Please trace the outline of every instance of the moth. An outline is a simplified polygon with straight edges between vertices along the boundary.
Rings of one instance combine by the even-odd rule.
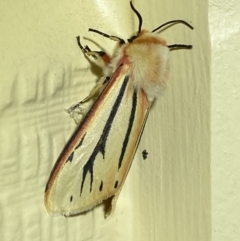
[[[177,44],[167,45],[165,40],[154,33],[167,26],[179,23],[183,24],[192,29],[194,28],[183,20],[173,20],[165,23],[151,31],[142,30],[142,17],[130,1],[131,8],[138,18],[139,22],[138,31],[126,41],[121,38],[109,35],[94,29],[88,30],[118,42],[118,46],[112,58],[103,51],[91,51],[88,46],[83,47],[80,41],[80,37],[77,37],[79,47],[86,56],[91,56],[104,64],[104,76],[93,90],[88,97],[69,109],[69,113],[97,94],[99,95],[60,155],[53,168],[45,188],[45,205],[48,213],[53,216],[59,215],[72,216],[90,210],[107,199],[111,197],[111,204],[106,214],[107,215],[113,211],[118,197],[128,173],[144,128],[150,109],[154,100],[160,97],[166,86],[168,74],[170,50],[183,48],[191,50],[192,45]]]

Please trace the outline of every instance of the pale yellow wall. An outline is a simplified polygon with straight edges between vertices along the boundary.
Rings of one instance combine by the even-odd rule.
[[[131,11],[128,0],[121,0],[27,1],[8,0],[0,2],[0,109],[1,113],[0,128],[0,240],[72,240],[125,240],[204,241],[213,240],[239,240],[239,168],[239,128],[236,130],[239,101],[238,88],[238,73],[239,54],[238,50],[239,28],[237,5],[238,0],[234,0],[228,5],[218,1],[180,0],[153,0],[147,1],[135,0],[134,4],[143,16],[145,28],[152,29],[166,21],[174,19],[183,19],[189,22],[195,27],[194,31],[178,24],[160,34],[170,43],[180,43],[193,44],[194,48],[190,51],[184,50],[171,52],[171,66],[168,89],[163,97],[153,106],[137,153],[130,172],[118,201],[114,215],[105,220],[101,206],[88,213],[75,218],[51,217],[47,214],[43,202],[43,193],[48,176],[57,157],[76,127],[75,123],[63,110],[86,96],[98,77],[91,71],[90,66],[77,47],[75,36],[80,34],[88,38],[84,42],[94,49],[98,48],[90,40],[94,40],[107,50],[113,50],[114,43],[100,36],[86,32],[91,27],[126,38],[137,28],[137,19]],[[147,160],[142,160],[140,152],[145,148],[149,153]]]
[[[209,22],[211,37],[211,51],[212,55],[211,62],[211,88],[212,108],[211,117],[212,121],[211,128],[212,147],[211,164],[211,171],[212,206],[211,210],[212,218],[212,241],[225,241],[227,240],[236,241],[240,240],[240,127],[240,60],[240,49],[239,45],[240,33],[240,1],[236,0],[225,1],[211,0],[209,6]]]

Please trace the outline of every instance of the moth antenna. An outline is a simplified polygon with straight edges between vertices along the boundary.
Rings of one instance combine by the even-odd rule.
[[[165,26],[169,25],[170,24],[176,24],[181,23],[185,25],[191,29],[194,29],[190,24],[183,20],[173,20],[169,21],[163,24],[156,28],[157,29],[152,30],[152,32],[155,32],[160,29],[164,27]]]
[[[171,50],[173,50],[176,49],[174,50],[179,49],[192,49],[192,45],[178,44],[173,44],[171,45],[167,45],[167,47]]]
[[[130,1],[130,5],[132,9],[137,16],[139,20],[138,35],[141,31],[142,23],[142,18],[140,14],[134,7],[132,3],[132,1]]]

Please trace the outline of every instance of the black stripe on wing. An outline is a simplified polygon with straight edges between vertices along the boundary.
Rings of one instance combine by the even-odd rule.
[[[89,159],[86,163],[83,168],[82,181],[80,191],[80,197],[82,192],[87,173],[89,172],[91,176],[90,179],[90,192],[92,191],[93,177],[93,168],[94,162],[96,157],[99,152],[102,153],[104,160],[105,152],[105,148],[107,139],[113,122],[120,105],[126,89],[127,84],[129,80],[129,76],[125,76],[124,80],[118,95],[114,103],[111,111],[101,135],[99,140],[92,153]]]
[[[74,154],[74,151],[80,147],[81,147],[82,144],[86,135],[86,132],[83,137],[81,139],[77,146],[75,148],[73,152],[71,153],[66,162],[67,164],[68,161],[72,162]]]
[[[134,90],[132,98],[132,103],[131,114],[130,114],[128,127],[123,144],[122,148],[121,153],[118,164],[118,171],[121,167],[122,163],[127,146],[128,145],[129,137],[131,133],[132,128],[135,117],[136,108],[137,104],[137,94],[136,90]]]

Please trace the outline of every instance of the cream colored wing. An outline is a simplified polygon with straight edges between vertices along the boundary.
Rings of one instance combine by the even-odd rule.
[[[147,99],[145,93],[140,89],[136,89],[133,84],[133,79],[130,73],[130,66],[125,64],[118,67],[106,87],[98,98],[61,154],[53,169],[47,184],[45,194],[45,205],[50,215],[60,215],[71,216],[91,209],[98,204],[120,191],[130,167],[143,130],[151,103]]]

